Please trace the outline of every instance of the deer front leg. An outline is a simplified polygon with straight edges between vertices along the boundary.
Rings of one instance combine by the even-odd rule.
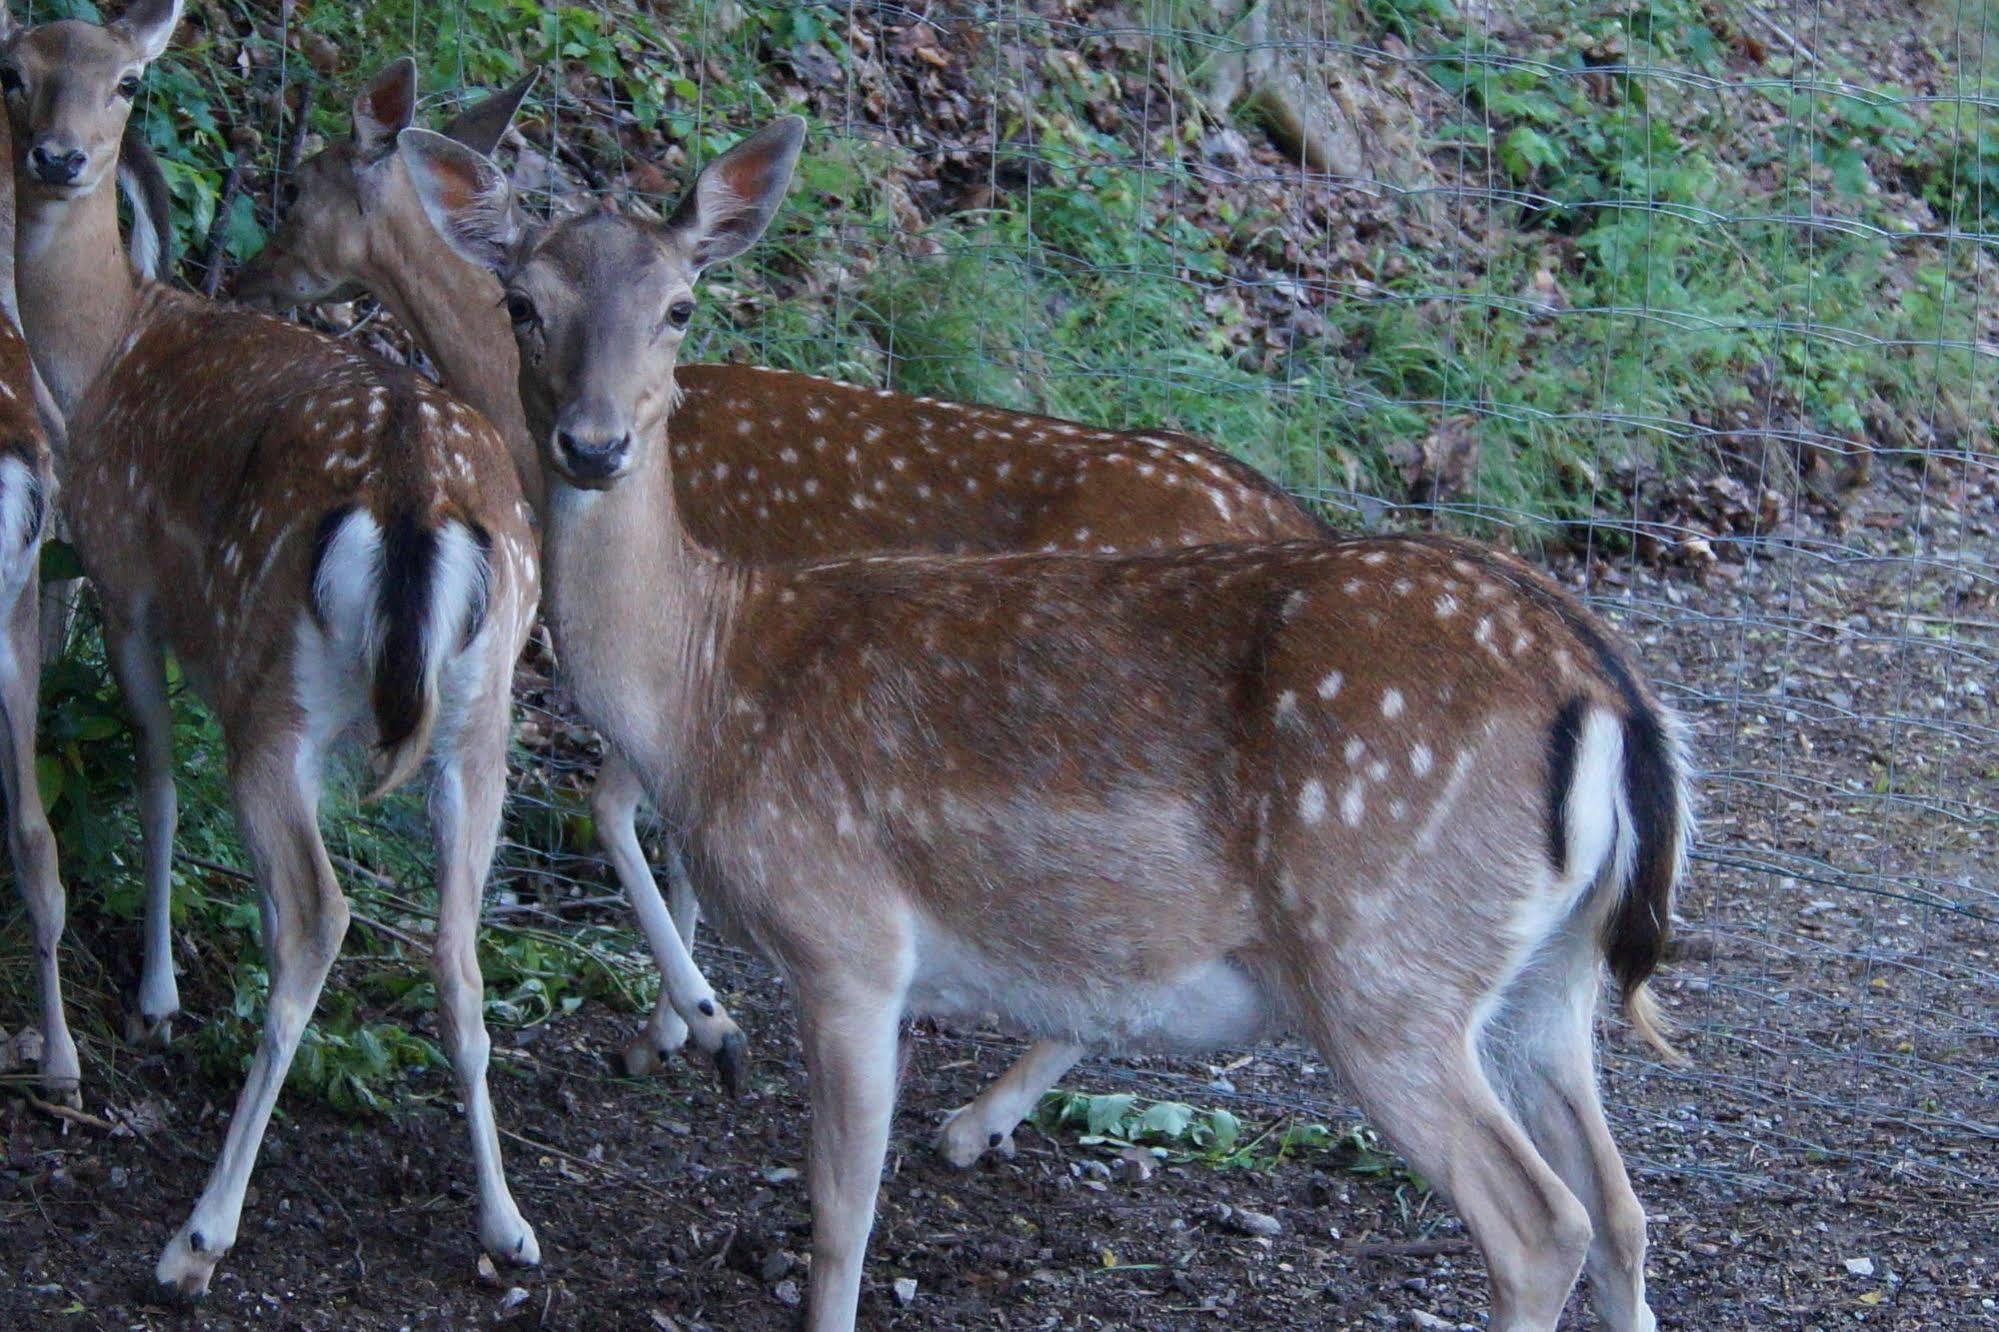
[[[739,1094],[747,1069],[746,1040],[723,1008],[689,952],[693,924],[692,897],[676,852],[669,859],[675,904],[686,917],[684,931],[661,897],[636,834],[636,817],[641,795],[640,783],[626,761],[614,754],[605,760],[591,798],[597,832],[639,921],[661,975],[661,989],[651,1020],[623,1052],[626,1071],[637,1077],[657,1070],[691,1035],[697,1048],[713,1057],[728,1093]]]
[[[177,821],[177,801],[172,770],[172,722],[162,650],[154,636],[133,625],[107,625],[112,669],[137,732],[138,782],[145,889],[144,958],[137,1009],[128,1025],[128,1038],[162,1046],[170,1041],[172,1018],[180,1011],[171,939],[172,860]]]
[[[8,838],[18,884],[31,922],[41,1000],[42,1079],[50,1097],[80,1105],[80,1066],[76,1047],[67,1024],[60,982],[58,950],[65,924],[65,896],[58,872],[55,843],[37,787],[35,733],[39,664],[35,583],[31,577],[18,592],[5,641],[0,641],[0,764],[8,822]]]
[[[808,1177],[813,1223],[813,1244],[807,1322],[808,1332],[846,1332],[854,1327],[863,1265],[885,1158],[894,1100],[903,987],[867,988],[852,982],[822,988],[801,986],[800,1027],[809,1081],[812,1116]]]
[[[1087,1053],[1085,1047],[1054,1041],[1040,1041],[1031,1046],[1005,1073],[970,1102],[947,1116],[939,1133],[937,1149],[949,1164],[962,1169],[971,1167],[988,1149],[1010,1159],[1014,1154],[1013,1130],[1036,1106],[1044,1094]]]

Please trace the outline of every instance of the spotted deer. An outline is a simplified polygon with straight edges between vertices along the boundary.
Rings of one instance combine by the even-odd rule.
[[[751,566],[706,549],[682,514],[700,506],[669,447],[675,357],[700,273],[752,245],[788,188],[804,123],[786,118],[714,160],[665,223],[604,214],[531,224],[493,164],[440,136],[404,130],[411,177],[442,236],[502,280],[515,320],[524,408],[546,462],[548,615],[574,697],[683,835],[688,871],[705,910],[771,958],[795,991],[813,1109],[808,1176],[815,1226],[807,1324],[821,1332],[852,1327],[895,1096],[898,1024],[904,1013],[1000,1013],[1038,1037],[1077,1044],[1198,1050],[1294,1029],[1312,1039],[1390,1141],[1458,1207],[1491,1272],[1494,1329],[1551,1330],[1585,1261],[1598,1310],[1613,1329],[1646,1329],[1643,1215],[1602,1116],[1593,1065],[1593,1013],[1605,963],[1637,1028],[1661,1042],[1646,984],[1661,955],[1688,824],[1677,730],[1622,646],[1577,603],[1517,561],[1471,543],[1432,538],[1359,538],[1212,546],[1145,554],[899,555]]]
[[[64,928],[66,903],[58,868],[56,846],[38,787],[35,743],[41,646],[39,561],[55,498],[55,476],[49,438],[37,405],[37,383],[27,346],[16,324],[13,267],[14,192],[11,172],[0,183],[0,366],[0,792],[4,792],[9,850],[30,924],[40,998],[41,1078],[48,1095],[80,1105],[80,1064],[62,1000],[58,952]],[[11,142],[0,122],[0,138],[11,157]]]
[[[699,498],[697,539],[736,559],[770,562],[874,551],[1139,550],[1214,542],[1315,537],[1318,523],[1254,470],[1184,435],[1100,431],[1045,417],[855,387],[794,373],[734,366],[678,367],[672,445],[682,495]],[[539,485],[540,463],[521,410],[510,316],[495,277],[460,258],[428,224],[390,132],[410,125],[416,101],[415,63],[399,59],[354,99],[351,137],[302,164],[286,216],[268,244],[238,276],[238,296],[275,307],[372,291],[413,330],[447,384],[508,431]],[[653,1070],[688,1034],[672,1000],[678,987],[682,1009],[711,1000],[682,947],[694,914],[683,876],[675,875],[672,913],[662,905],[634,831],[640,789],[613,751],[594,795],[598,829],[655,948],[665,980],[654,1016],[624,1052],[631,1073]],[[940,1146],[954,1164],[969,1165],[990,1146],[1010,1152],[1012,1128],[1084,1051],[1068,1045],[1040,1047],[1013,1073],[946,1123]],[[477,104],[446,127],[444,135],[477,150],[497,143],[532,77]]]
[[[270,987],[263,1034],[206,1190],[157,1263],[157,1281],[186,1297],[202,1293],[237,1234],[245,1190],[268,1119],[350,916],[316,827],[323,767],[334,743],[351,735],[371,744],[383,791],[433,762],[429,809],[438,862],[438,924],[433,957],[444,1044],[460,1081],[477,1170],[482,1241],[503,1259],[537,1262],[536,1239],[507,1191],[485,1071],[489,1050],[473,936],[503,799],[511,669],[536,609],[539,573],[529,514],[499,433],[478,414],[419,377],[298,326],[202,300],[137,277],[120,253],[111,163],[147,66],[165,50],[180,16],[180,0],[139,0],[108,27],[68,20],[0,33],[0,78],[14,135],[19,301],[28,343],[68,427],[61,471],[72,539],[101,600],[108,654],[137,728],[148,942],[140,1016],[162,1037],[178,1005],[167,936],[175,810],[163,652],[169,647],[220,723],[240,831],[260,893]]]

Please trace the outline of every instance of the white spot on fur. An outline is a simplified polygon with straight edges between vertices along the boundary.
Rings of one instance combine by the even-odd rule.
[[[1358,827],[1364,812],[1364,786],[1360,779],[1356,778],[1349,782],[1343,793],[1341,801],[1341,819],[1349,827]]]
[[[1427,744],[1419,743],[1411,749],[1409,762],[1412,773],[1419,777],[1426,776],[1433,768],[1433,753]]]
[[[1391,720],[1401,715],[1405,707],[1404,697],[1399,689],[1392,686],[1383,692],[1381,704],[1381,712],[1383,717]]]
[[[1327,803],[1327,794],[1324,784],[1315,778],[1306,781],[1301,788],[1299,800],[1299,816],[1305,824],[1316,824],[1322,820],[1326,811]]]
[[[1342,687],[1344,678],[1342,672],[1335,670],[1323,676],[1317,687],[1318,697],[1322,700],[1330,700],[1337,696]]]

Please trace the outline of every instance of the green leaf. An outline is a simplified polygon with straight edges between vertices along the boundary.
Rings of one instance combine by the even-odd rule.
[[[45,808],[53,807],[63,794],[66,778],[65,765],[57,755],[38,754],[36,758],[37,785]]]
[[[84,577],[85,573],[74,547],[60,539],[51,538],[44,541],[40,559],[40,575],[44,582],[61,581]]]
[[[1194,1119],[1195,1113],[1191,1106],[1175,1102],[1157,1102],[1146,1109],[1140,1117],[1138,1128],[1141,1133],[1160,1135],[1170,1140],[1179,1140],[1186,1135]]]
[[[1122,1136],[1123,1123],[1135,1103],[1134,1095],[1121,1093],[1092,1097],[1088,1103],[1086,1121],[1088,1131],[1093,1134]]]

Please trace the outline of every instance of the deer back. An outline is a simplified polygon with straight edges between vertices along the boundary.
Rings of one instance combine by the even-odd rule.
[[[1171,432],[1116,432],[1048,417],[874,389],[788,372],[729,365],[690,365],[675,374],[681,393],[669,426],[675,476],[696,539],[735,558],[780,562],[864,550],[984,551],[1082,549],[1108,553],[1220,542],[1317,536],[1323,529],[1291,497],[1252,468],[1205,444]]]
[[[418,375],[293,324],[152,286],[120,354],[100,371],[73,413],[74,455],[67,483],[78,543],[107,597],[155,605],[179,652],[225,691],[244,688],[290,644],[295,620],[309,600],[311,571],[327,516],[357,508],[428,530],[453,519],[487,535],[505,566],[495,595],[531,594],[535,570],[527,512],[499,433],[482,417]]]

